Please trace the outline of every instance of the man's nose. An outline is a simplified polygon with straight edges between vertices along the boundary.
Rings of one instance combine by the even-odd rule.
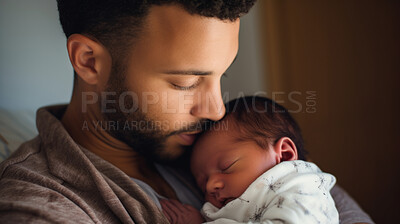
[[[225,108],[221,93],[220,84],[216,84],[213,88],[208,89],[208,91],[198,93],[196,102],[195,104],[190,111],[192,115],[202,119],[207,119],[215,121],[219,120],[224,116],[225,112]]]

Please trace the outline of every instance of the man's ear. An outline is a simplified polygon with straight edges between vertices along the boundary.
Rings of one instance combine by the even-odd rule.
[[[294,143],[291,139],[287,137],[282,137],[284,138],[279,139],[273,147],[274,150],[277,156],[277,163],[279,163],[283,161],[288,161],[297,160],[298,158],[297,149]]]
[[[100,81],[109,79],[103,76],[108,75],[111,68],[111,57],[106,48],[100,43],[80,34],[72,34],[68,39],[67,43],[67,47],[70,60],[73,67],[78,76],[85,82],[90,85],[97,85]]]

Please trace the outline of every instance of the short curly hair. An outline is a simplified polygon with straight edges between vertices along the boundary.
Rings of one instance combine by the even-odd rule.
[[[233,21],[247,13],[254,4],[256,0],[57,0],[60,21],[64,32],[67,38],[71,35],[76,33],[87,35],[96,39],[102,43],[110,52],[112,57],[125,57],[124,52],[133,42],[138,33],[141,29],[145,18],[148,13],[151,6],[156,5],[169,5],[174,4],[182,6],[185,10],[191,14],[196,14],[207,17],[215,17],[224,20],[229,20]]]

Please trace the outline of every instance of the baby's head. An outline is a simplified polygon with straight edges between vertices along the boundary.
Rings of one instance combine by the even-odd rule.
[[[198,138],[194,146],[191,161],[191,170],[196,179],[197,183],[205,194],[205,199],[218,208],[222,207],[234,199],[238,198],[256,178],[280,162],[300,159],[305,160],[303,145],[303,141],[300,130],[297,124],[285,108],[270,99],[255,96],[239,98],[231,101],[226,105],[227,113],[223,119],[215,123],[205,132]]]

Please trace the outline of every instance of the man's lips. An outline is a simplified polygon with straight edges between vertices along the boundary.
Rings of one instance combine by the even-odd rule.
[[[196,139],[196,134],[197,136],[198,132],[194,133],[187,134],[189,133],[184,133],[177,135],[183,140],[183,144],[186,145],[192,145],[195,139]]]

